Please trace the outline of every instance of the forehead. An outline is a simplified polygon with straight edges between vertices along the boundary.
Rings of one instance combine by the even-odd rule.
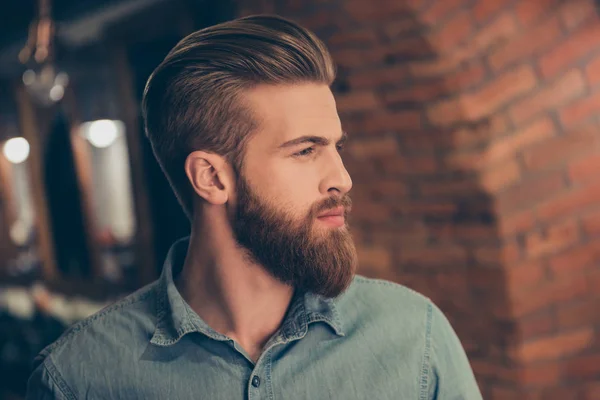
[[[257,146],[265,148],[273,148],[284,142],[303,135],[314,135],[332,138],[336,138],[341,130],[341,125],[337,111],[334,97],[328,86],[324,84],[303,83],[290,85],[259,85],[243,94],[244,99],[258,123],[258,131],[251,141]]]

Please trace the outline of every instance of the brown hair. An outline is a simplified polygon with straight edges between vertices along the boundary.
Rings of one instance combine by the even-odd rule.
[[[290,84],[304,82],[315,82],[331,85],[335,77],[335,68],[330,55],[325,46],[313,33],[291,21],[275,16],[260,15],[237,19],[203,29],[193,33],[181,40],[169,53],[151,75],[145,87],[142,104],[146,132],[155,155],[185,212],[190,220],[193,212],[193,191],[185,173],[184,164],[188,155],[197,149],[222,155],[230,162],[238,176],[241,171],[245,145],[250,136],[257,126],[249,111],[239,99],[240,92],[260,84]]]

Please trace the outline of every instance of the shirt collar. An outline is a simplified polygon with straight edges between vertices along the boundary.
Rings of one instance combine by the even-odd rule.
[[[186,334],[192,332],[199,332],[215,340],[226,341],[231,339],[215,331],[198,316],[181,296],[174,283],[173,274],[181,270],[189,244],[189,236],[175,242],[168,252],[161,275],[157,283],[157,302],[156,306],[157,322],[155,331],[151,339],[151,343],[160,346],[168,346],[176,343]],[[338,336],[344,336],[343,326],[335,304],[335,300],[311,293],[294,294],[280,331],[285,339],[301,338],[306,334],[311,323],[324,322],[329,325]]]

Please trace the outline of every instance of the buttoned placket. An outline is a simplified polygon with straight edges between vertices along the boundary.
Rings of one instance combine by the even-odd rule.
[[[283,336],[280,330],[267,344],[255,365],[245,352],[241,352],[245,357],[254,367],[249,377],[247,385],[248,400],[264,400],[262,399],[274,400],[272,381],[272,356],[277,346],[285,346],[294,341],[302,339],[307,332],[294,332],[293,336]],[[235,348],[239,351],[237,344]]]

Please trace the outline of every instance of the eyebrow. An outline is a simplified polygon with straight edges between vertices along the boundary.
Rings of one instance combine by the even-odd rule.
[[[282,149],[292,147],[304,143],[311,143],[316,144],[322,146],[326,146],[330,144],[330,140],[324,137],[317,136],[305,135],[285,142],[278,147],[278,149]],[[347,132],[343,131],[340,139],[336,143],[337,145],[342,144],[346,142],[348,138]]]

